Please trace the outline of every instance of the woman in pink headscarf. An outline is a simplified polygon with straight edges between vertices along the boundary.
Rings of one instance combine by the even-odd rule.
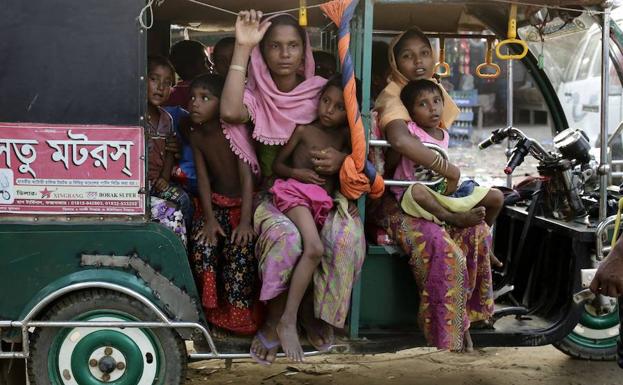
[[[303,299],[306,288],[300,285],[298,264],[302,249],[301,237],[295,225],[272,204],[272,198],[262,193],[254,217],[254,228],[258,235],[256,254],[259,260],[262,285],[260,300],[267,302],[267,319],[254,338],[250,351],[252,357],[259,363],[268,364],[273,362],[280,345],[290,359],[301,362],[303,355],[296,328],[298,308],[301,304],[301,322],[310,343],[320,350],[327,350],[333,342],[333,327],[342,328],[347,314],[353,282],[360,271],[365,253],[365,242],[362,223],[358,215],[349,214],[349,202],[337,192],[334,207],[320,233],[325,247],[324,255],[313,277],[313,290]],[[279,148],[287,142],[297,125],[310,123],[316,120],[319,95],[326,80],[314,75],[314,62],[308,36],[292,16],[285,14],[275,15],[260,23],[262,13],[252,10],[240,12],[236,24],[236,44],[221,100],[221,117],[225,122],[225,132],[235,153],[250,164],[253,170],[261,170],[265,191],[272,183],[272,164]],[[317,175],[332,175],[338,171],[345,156],[331,147],[310,152]],[[248,82],[244,84],[248,65]]]

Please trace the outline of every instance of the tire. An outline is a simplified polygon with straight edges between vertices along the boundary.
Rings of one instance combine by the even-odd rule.
[[[585,310],[582,315],[579,322],[571,333],[562,340],[553,344],[558,349],[568,355],[577,359],[607,361],[616,360],[617,344],[617,340],[619,336],[619,329],[618,306],[614,306],[613,312],[603,315],[596,315],[589,305],[585,305]]]
[[[126,328],[102,328],[36,328],[31,338],[28,371],[31,384],[40,385],[96,385],[108,383],[119,385],[177,385],[185,382],[186,350],[182,340],[173,329],[163,328],[146,329]],[[72,294],[59,300],[46,314],[45,319],[53,321],[85,320],[116,321],[156,321],[155,314],[138,301],[116,292],[102,290],[91,290]]]

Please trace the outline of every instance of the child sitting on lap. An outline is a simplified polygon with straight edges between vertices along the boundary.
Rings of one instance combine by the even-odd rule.
[[[314,272],[321,260],[324,250],[319,231],[333,205],[332,195],[339,183],[337,175],[321,176],[314,171],[310,151],[325,148],[331,146],[341,152],[349,146],[349,135],[340,74],[328,81],[321,92],[318,110],[318,119],[310,124],[297,126],[289,141],[280,151],[273,165],[273,171],[279,177],[288,179],[277,179],[270,190],[273,194],[275,206],[287,216],[297,226],[303,241],[303,252],[293,272],[285,309],[277,328],[277,332],[286,356],[296,361],[301,361],[303,354],[297,332],[297,315],[302,298],[310,283]]]
[[[392,187],[392,191],[400,203],[402,208],[407,214],[440,223],[446,222],[457,227],[469,227],[484,221],[491,227],[502,207],[503,201],[502,193],[496,189],[479,186],[473,186],[473,180],[467,194],[445,196],[445,183],[437,184],[437,191],[419,183],[415,183],[407,188],[403,187]],[[435,144],[444,149],[448,149],[448,132],[440,127],[441,117],[444,102],[442,92],[435,82],[424,79],[409,82],[403,89],[400,96],[412,119],[407,125],[411,135],[418,137],[422,142]],[[394,173],[394,179],[403,180],[414,180],[419,166],[403,155]],[[464,188],[459,188],[456,192],[461,192]],[[499,261],[491,261],[498,265]]]

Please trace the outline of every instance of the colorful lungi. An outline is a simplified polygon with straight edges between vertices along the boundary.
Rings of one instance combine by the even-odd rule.
[[[340,194],[336,192],[335,207],[329,214],[320,234],[326,249],[320,264],[314,274],[313,282],[314,308],[316,318],[320,319],[338,328],[343,328],[349,308],[353,284],[358,277],[365,257],[365,241],[362,223],[360,217],[352,218],[348,212],[348,201]],[[264,197],[254,213],[254,229],[259,236],[256,245],[256,254],[258,258],[262,285],[260,300],[265,301],[271,300],[288,289],[291,276],[302,252],[301,237],[295,225],[279,210],[273,205],[271,197]]]
[[[386,194],[378,208],[368,216],[373,223],[383,228],[407,255],[419,290],[420,302],[418,312],[418,322],[429,344],[440,349],[461,350],[463,346],[464,332],[469,328],[470,322],[489,319],[493,313],[493,299],[491,270],[489,257],[492,252],[492,239],[489,226],[485,223],[467,228],[458,228],[450,226],[441,226],[425,219],[413,217],[402,212],[393,194]]]
[[[241,247],[231,242],[233,230],[240,224],[242,198],[231,198],[212,192],[212,202],[215,218],[227,236],[219,237],[217,246],[211,246],[195,240],[192,248],[191,259],[196,279],[200,288],[202,302],[207,320],[217,326],[241,334],[254,334],[261,323],[257,298],[258,277],[257,262],[254,256],[254,243],[251,242]],[[205,224],[204,215],[198,215],[193,226],[193,234],[197,234]]]

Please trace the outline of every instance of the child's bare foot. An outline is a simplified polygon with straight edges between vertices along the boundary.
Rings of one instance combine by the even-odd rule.
[[[464,228],[474,226],[484,221],[486,211],[484,207],[476,207],[466,212],[456,213],[451,213],[446,220],[449,224],[459,227]]]
[[[277,334],[281,342],[282,350],[289,359],[296,362],[303,362],[303,351],[300,343],[296,326],[296,321],[292,322],[281,319],[277,326]]]
[[[503,267],[503,263],[492,253],[490,253],[490,263],[491,267],[495,268],[499,268]]]
[[[466,330],[464,334],[463,351],[463,352],[467,353],[471,353],[474,351],[473,344],[469,330]]]

